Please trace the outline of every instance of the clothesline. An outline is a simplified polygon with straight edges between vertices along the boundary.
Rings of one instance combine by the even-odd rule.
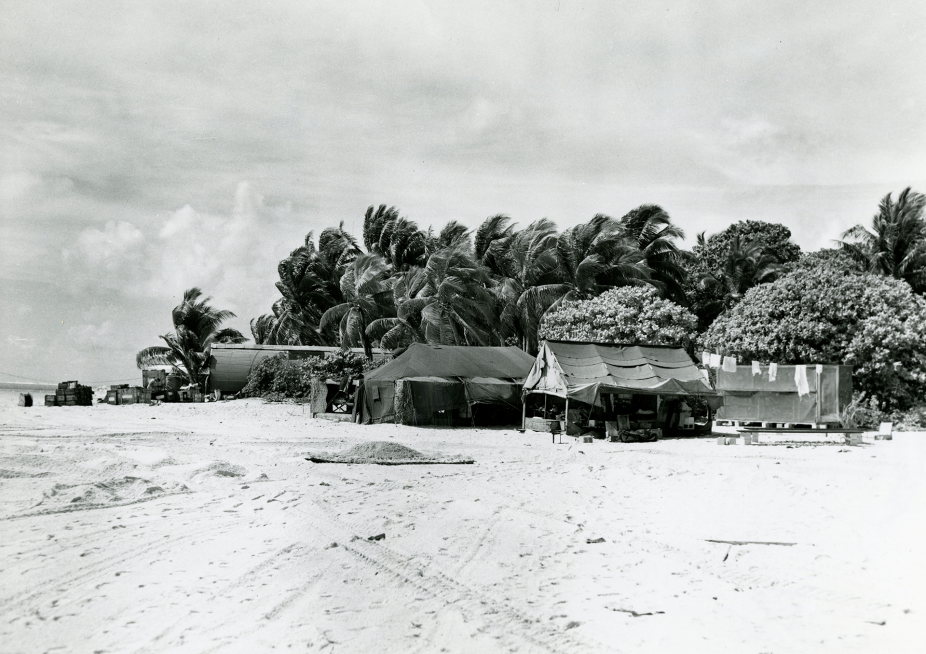
[[[718,368],[726,372],[736,373],[738,362],[736,356],[722,356],[717,353],[710,353],[706,351],[702,351],[701,357],[704,367]],[[794,380],[799,397],[810,393],[806,364],[795,364]],[[768,382],[777,381],[778,363],[772,362],[768,364]],[[753,376],[762,374],[762,363],[754,360],[750,362]],[[819,376],[823,371],[823,364],[815,364],[815,373]]]

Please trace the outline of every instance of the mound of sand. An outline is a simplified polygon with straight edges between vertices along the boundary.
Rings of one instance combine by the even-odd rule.
[[[385,441],[374,441],[367,443],[360,444],[336,454],[321,452],[306,457],[307,460],[317,463],[341,463],[364,464],[395,465],[424,464],[473,464],[473,460],[455,456],[429,457],[416,450],[397,443]]]
[[[357,458],[391,460],[418,460],[426,458],[425,456],[416,450],[397,443],[381,441],[359,444],[339,454],[344,457]]]

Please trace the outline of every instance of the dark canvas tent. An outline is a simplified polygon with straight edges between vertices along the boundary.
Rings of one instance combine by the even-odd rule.
[[[524,386],[524,393],[541,393],[575,400],[591,405],[601,405],[601,394],[648,394],[682,396],[704,396],[710,404],[719,406],[720,398],[684,349],[679,347],[646,345],[618,345],[557,341],[544,341]]]
[[[404,422],[415,424],[452,423],[454,415],[464,413],[475,404],[495,405],[520,410],[520,397],[523,381],[534,362],[534,358],[515,347],[480,347],[413,344],[394,360],[366,375],[356,406],[361,407],[363,423]],[[397,420],[396,407],[398,403],[399,415]]]

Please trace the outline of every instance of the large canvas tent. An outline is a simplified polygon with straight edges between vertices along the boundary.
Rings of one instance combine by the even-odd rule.
[[[522,384],[535,359],[516,347],[481,347],[414,344],[394,360],[366,374],[355,405],[361,413],[363,423],[404,422],[415,424],[453,424],[454,419],[466,414],[472,406],[478,404],[499,406],[519,411]]]
[[[821,365],[818,374],[816,364],[806,365],[806,376],[808,383],[808,392],[802,396],[797,391],[794,365],[779,365],[775,381],[770,381],[767,366],[761,366],[759,374],[754,374],[750,365],[739,365],[735,372],[721,370],[717,371],[717,388],[724,397],[724,405],[716,414],[717,420],[730,420],[750,422],[819,424],[840,422],[841,411],[852,401],[852,365]]]
[[[625,394],[687,396],[703,396],[714,409],[723,401],[683,348],[678,347],[649,345],[617,345],[549,340],[543,343],[523,388],[524,393],[546,394],[599,406],[602,394]]]

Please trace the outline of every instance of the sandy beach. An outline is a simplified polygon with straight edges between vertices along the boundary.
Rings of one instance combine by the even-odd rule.
[[[0,408],[0,609],[0,650],[7,652],[251,652],[271,650],[337,652],[920,652],[926,632],[926,558],[922,556],[926,445],[923,434],[897,434],[892,442],[867,442],[860,446],[718,446],[715,439],[680,439],[641,444],[552,444],[548,435],[505,429],[444,429],[354,425],[309,419],[300,406],[243,401],[196,405]],[[304,460],[311,451],[337,451],[371,440],[394,441],[428,454],[472,457],[474,464],[397,466],[317,464]]]

